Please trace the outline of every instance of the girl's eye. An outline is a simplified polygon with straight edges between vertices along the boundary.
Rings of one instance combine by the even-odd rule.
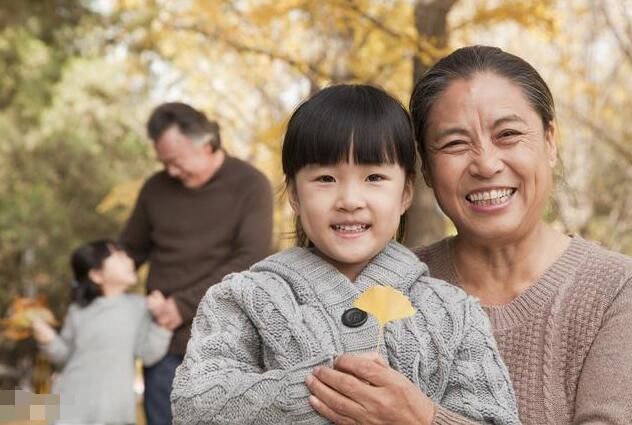
[[[378,182],[384,180],[385,178],[384,176],[377,174],[372,174],[367,177],[367,181],[372,182]]]
[[[331,183],[335,182],[335,178],[332,176],[327,175],[323,175],[316,178],[316,181],[324,183]]]

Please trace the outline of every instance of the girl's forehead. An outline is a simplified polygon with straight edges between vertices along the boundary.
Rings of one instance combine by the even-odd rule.
[[[357,169],[357,170],[381,168],[387,169],[396,168],[403,168],[400,164],[394,162],[368,163],[360,163],[356,162],[352,159],[348,160],[330,164],[322,164],[314,163],[305,165],[302,169],[306,171],[312,171],[326,169],[348,170],[352,170]]]

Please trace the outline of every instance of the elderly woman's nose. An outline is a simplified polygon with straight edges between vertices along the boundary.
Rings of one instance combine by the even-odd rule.
[[[503,160],[501,151],[497,148],[492,146],[493,147],[486,147],[477,151],[472,153],[472,159],[469,167],[469,171],[472,176],[488,179],[503,171],[505,165]]]

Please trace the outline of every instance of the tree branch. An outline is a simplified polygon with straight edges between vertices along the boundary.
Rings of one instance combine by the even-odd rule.
[[[209,39],[214,39],[225,44],[240,53],[254,54],[263,56],[273,60],[281,61],[295,69],[311,81],[315,76],[330,80],[334,77],[332,75],[324,71],[315,65],[307,62],[302,62],[287,55],[281,53],[255,46],[251,46],[223,36],[218,32],[205,30],[196,26],[171,25],[171,28],[175,30],[192,32]]]
[[[607,134],[607,132],[592,121],[584,116],[575,108],[566,103],[563,103],[564,107],[573,112],[574,118],[582,125],[588,129],[600,140],[606,144],[618,155],[625,160],[628,164],[632,165],[632,151],[622,145],[616,140]],[[624,138],[628,139],[632,137],[630,134],[624,134]]]
[[[607,6],[602,2],[600,9],[603,16],[611,32],[615,38],[619,47],[624,54],[628,61],[628,62],[632,63],[632,40],[624,40],[622,34],[620,34],[618,29],[612,20],[610,14],[607,9]],[[630,26],[629,19],[626,25],[629,31]]]
[[[416,55],[430,55],[432,58],[438,56],[438,49],[431,43],[421,37],[416,38],[406,33],[396,31],[386,25],[377,18],[364,11],[352,0],[342,0],[343,5],[340,5],[371,24],[377,29],[392,38],[405,42],[412,47]],[[455,0],[450,0],[450,3],[454,3]]]

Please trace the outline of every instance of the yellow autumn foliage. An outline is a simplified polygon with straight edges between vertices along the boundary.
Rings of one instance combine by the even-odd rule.
[[[32,335],[32,322],[35,317],[39,318],[52,326],[60,325],[48,307],[45,297],[34,298],[16,297],[8,309],[8,313],[6,318],[1,320],[0,323],[3,329],[3,336],[8,339],[15,340],[19,340],[27,338]]]

